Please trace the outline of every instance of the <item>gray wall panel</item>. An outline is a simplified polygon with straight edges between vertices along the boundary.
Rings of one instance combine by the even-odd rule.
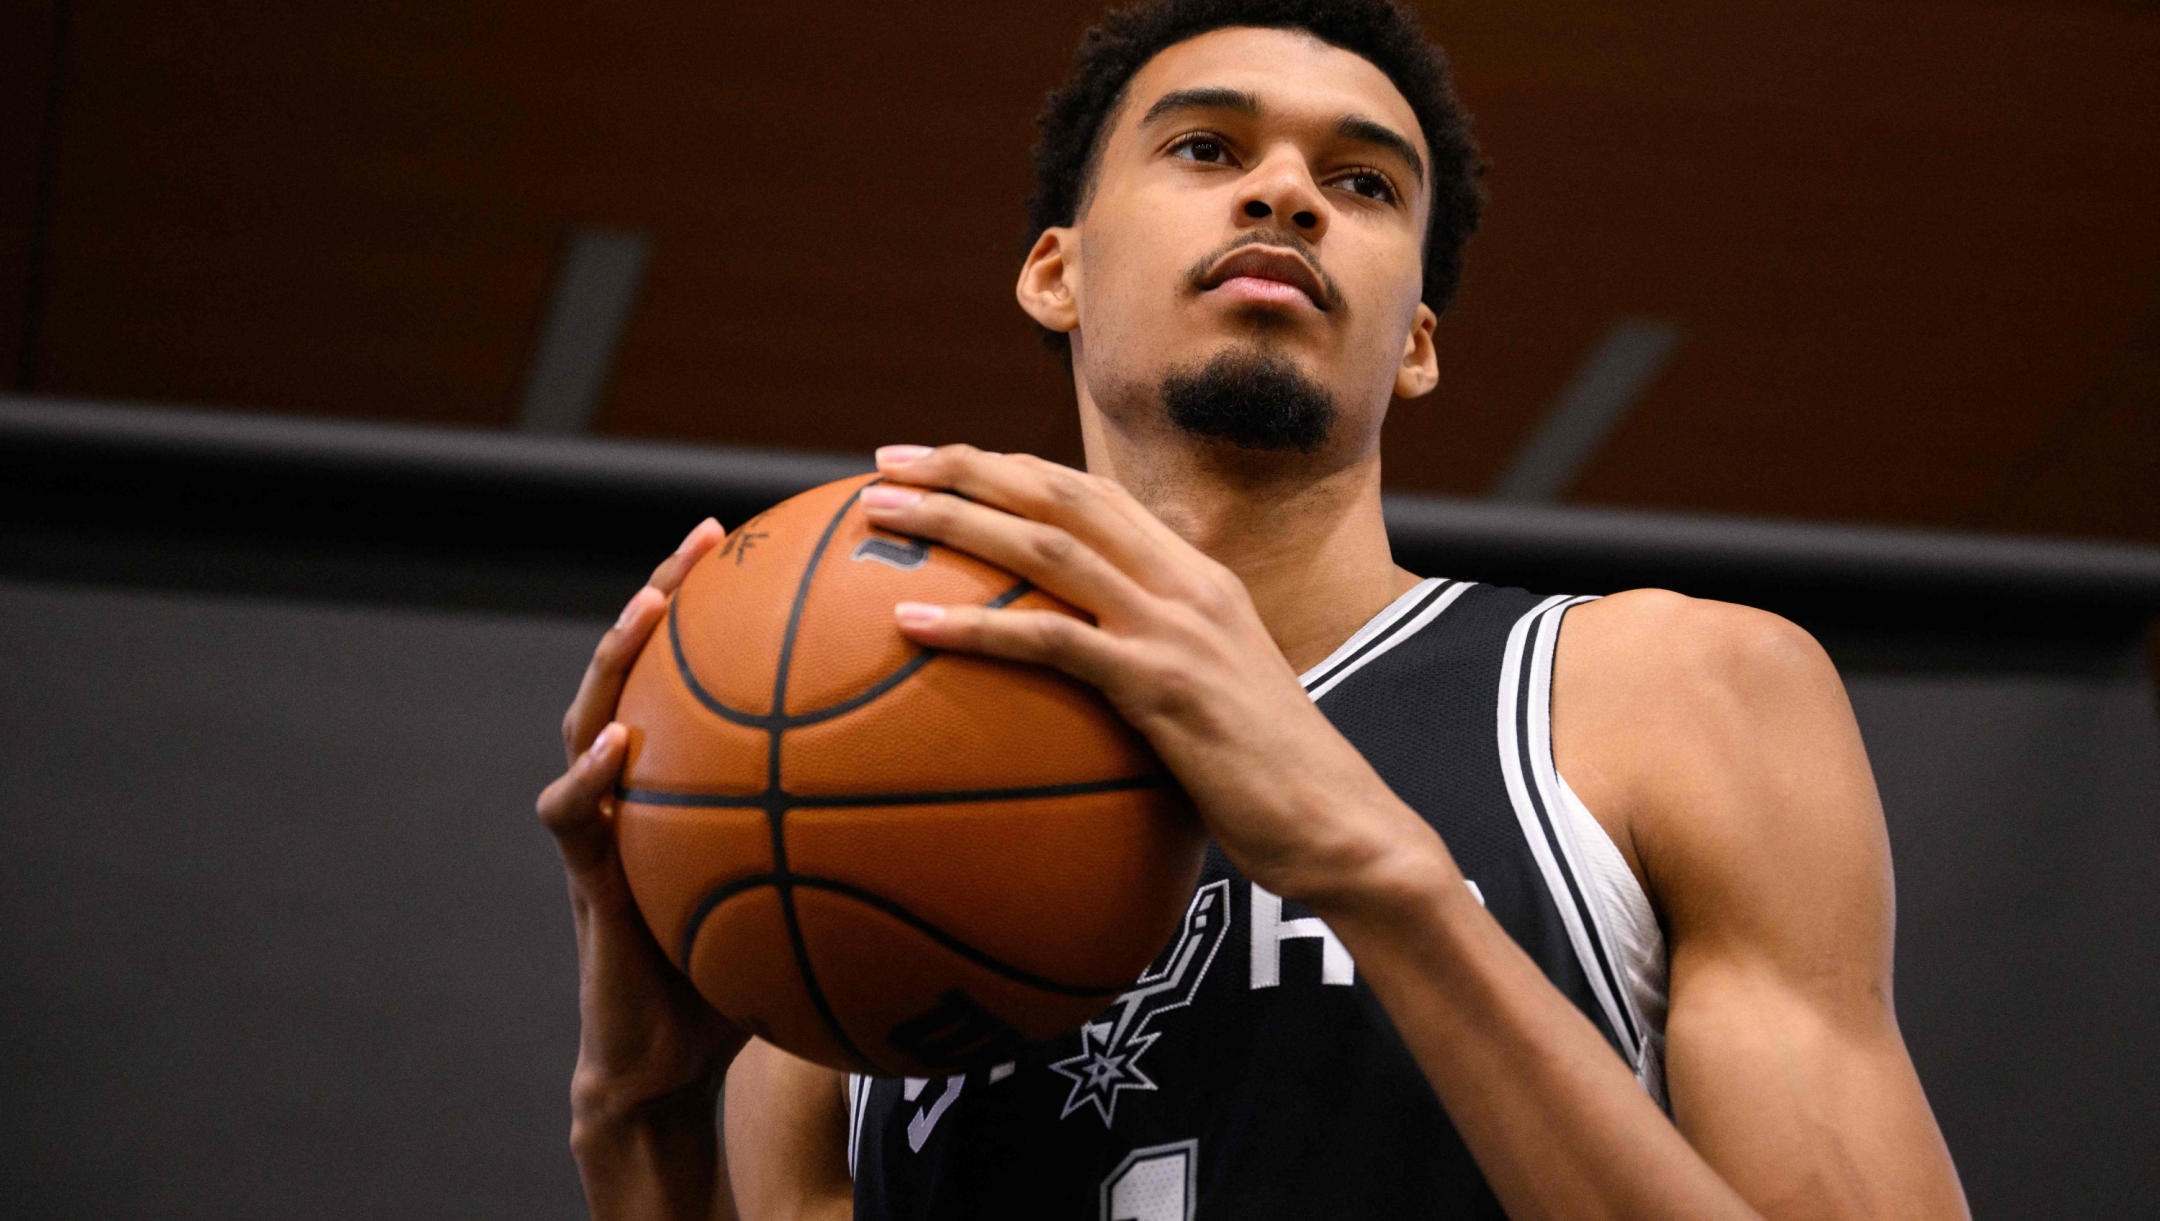
[[[0,1110],[0,1190],[12,1215],[50,1217],[570,1217],[582,1209],[566,1147],[568,1074],[575,1055],[575,966],[559,868],[530,811],[534,792],[560,765],[554,727],[598,628],[584,623],[0,586],[0,969],[6,979],[0,1053],[9,1104]]]
[[[2160,1192],[2160,1005],[2160,912],[2160,737],[2151,685],[2127,665],[2118,679],[2019,675],[1856,676],[1848,682],[1884,798],[1900,892],[1898,995],[1901,1021],[1979,1216],[2148,1217]]]

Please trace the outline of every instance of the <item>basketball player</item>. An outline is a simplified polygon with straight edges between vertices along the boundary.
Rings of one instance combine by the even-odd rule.
[[[566,858],[581,955],[583,1038],[573,1091],[573,1147],[595,1215],[910,1218],[1939,1218],[1965,1215],[1960,1185],[1896,1027],[1891,995],[1892,889],[1885,830],[1861,742],[1835,672],[1813,640],[1772,615],[1651,590],[1586,601],[1417,577],[1392,564],[1380,512],[1380,423],[1392,399],[1424,396],[1439,379],[1432,338],[1479,210],[1476,155],[1438,53],[1386,0],[1159,0],[1093,31],[1041,121],[1035,242],[1017,283],[1020,304],[1069,350],[1089,472],[966,448],[887,447],[863,505],[881,527],[976,553],[1087,610],[1092,624],[1046,613],[901,604],[896,620],[920,644],[1051,665],[1099,687],[1183,781],[1216,842],[1181,936],[1141,983],[1086,1029],[983,1071],[932,1081],[851,1079],[749,1042],[701,1002],[644,930],[614,854],[606,802],[623,760],[624,731],[609,720],[627,668],[685,570],[722,537],[710,521],[696,529],[604,637],[563,727],[573,763],[539,802]]]

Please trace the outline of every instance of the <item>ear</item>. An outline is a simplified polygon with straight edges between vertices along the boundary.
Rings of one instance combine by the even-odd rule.
[[[1436,387],[1438,380],[1437,357],[1433,337],[1438,317],[1429,306],[1421,302],[1418,306],[1408,335],[1395,382],[1395,396],[1404,399],[1412,399],[1425,395]]]
[[[1076,330],[1079,324],[1078,296],[1080,287],[1079,230],[1069,227],[1051,227],[1042,233],[1026,256],[1015,289],[1019,305],[1041,325],[1052,331],[1067,333]]]

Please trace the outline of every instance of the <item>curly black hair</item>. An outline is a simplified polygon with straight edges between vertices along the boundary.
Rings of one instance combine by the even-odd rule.
[[[1454,92],[1445,53],[1426,39],[1415,17],[1394,0],[1154,0],[1108,13],[1082,36],[1067,80],[1047,97],[1036,121],[1038,138],[1032,154],[1034,189],[1027,202],[1028,243],[1049,227],[1073,224],[1087,196],[1110,118],[1117,112],[1132,77],[1167,47],[1220,28],[1243,27],[1299,30],[1370,61],[1390,79],[1415,112],[1430,152],[1432,201],[1424,251],[1422,300],[1442,314],[1459,289],[1465,247],[1480,221],[1484,200],[1481,182],[1484,164],[1471,132],[1470,118]],[[1048,345],[1069,351],[1069,336],[1045,331]]]

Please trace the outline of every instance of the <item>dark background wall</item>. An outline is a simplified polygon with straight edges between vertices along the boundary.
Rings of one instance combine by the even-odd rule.
[[[0,16],[0,350],[18,391],[500,426],[514,420],[568,234],[581,225],[646,233],[652,257],[596,426],[608,434],[854,449],[889,441],[967,439],[998,449],[1077,455],[1067,387],[1010,299],[1033,115],[1097,2],[784,5],[508,3],[21,0]],[[1564,494],[1599,504],[2160,539],[2160,505],[2143,486],[2160,460],[2160,24],[2151,0],[1824,0],[1806,5],[1554,0],[1497,5],[1425,0],[1416,7],[1453,56],[1491,160],[1492,204],[1459,307],[1441,327],[1442,390],[1396,413],[1386,443],[1391,487],[1462,495],[1487,491],[1607,330],[1624,317],[1661,319],[1680,335],[1671,360]]]

